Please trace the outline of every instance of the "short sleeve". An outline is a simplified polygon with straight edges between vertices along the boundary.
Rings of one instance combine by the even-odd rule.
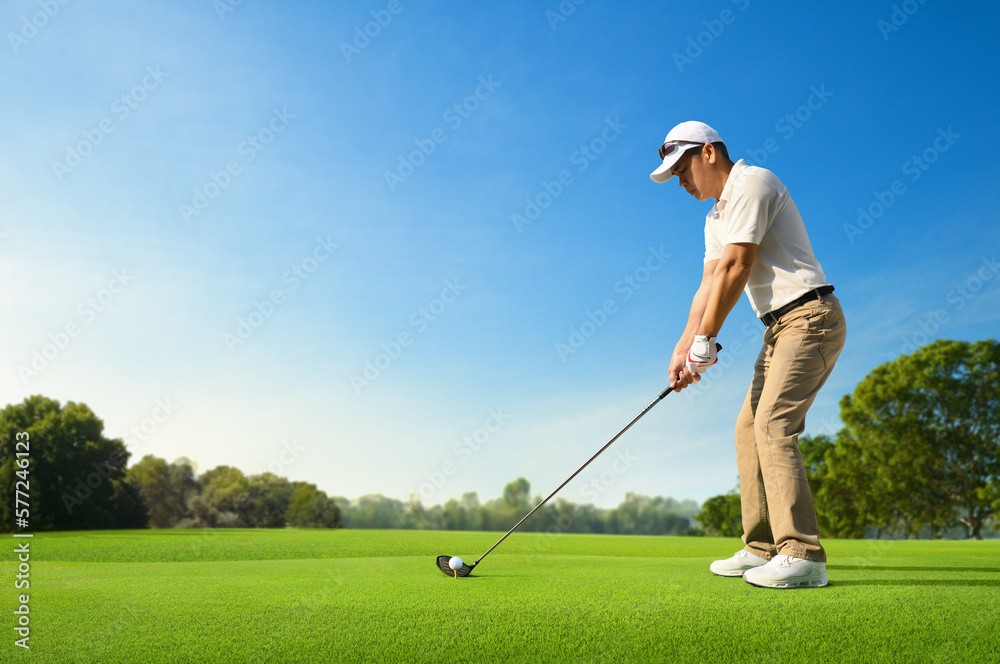
[[[778,209],[781,193],[763,178],[748,174],[742,176],[738,187],[734,187],[732,199],[727,202],[722,244],[750,243],[759,245],[774,219]]]

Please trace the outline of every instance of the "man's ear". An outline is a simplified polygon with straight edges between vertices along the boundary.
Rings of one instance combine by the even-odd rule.
[[[718,154],[713,144],[707,142],[702,148],[702,155],[705,159],[707,163],[711,164],[715,164],[717,160]]]

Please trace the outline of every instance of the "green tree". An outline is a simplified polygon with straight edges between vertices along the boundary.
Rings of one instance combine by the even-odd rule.
[[[502,497],[497,500],[488,501],[486,505],[487,511],[486,515],[491,529],[508,529],[518,522],[541,498],[531,505],[530,484],[526,478],[520,477],[504,485]],[[528,520],[522,528],[526,531],[539,530],[540,523]]]
[[[530,484],[525,477],[520,477],[506,484],[503,490],[503,505],[512,510],[520,512],[528,508],[530,493]]]
[[[268,472],[248,477],[248,482],[250,493],[250,501],[243,513],[248,524],[253,527],[280,528],[286,526],[286,516],[291,500],[294,488],[287,479]]]
[[[740,497],[739,493],[733,492],[727,494],[714,496],[704,502],[695,518],[700,525],[702,533],[709,536],[734,537],[741,537],[743,533]]]
[[[86,404],[69,402],[62,406],[56,401],[36,394],[20,404],[6,406],[0,413],[0,490],[5,498],[0,501],[0,528],[11,529],[15,526],[15,508],[24,509],[13,501],[16,482],[27,482],[29,524],[33,530],[43,530],[144,527],[146,522],[143,506],[133,487],[129,486],[126,475],[129,453],[120,439],[109,439],[103,436],[103,423]],[[19,451],[28,451],[28,456],[17,457]],[[28,444],[19,448],[14,444],[19,441]]]
[[[249,480],[238,468],[227,466],[219,466],[199,475],[200,493],[191,498],[190,505],[197,521],[196,525],[207,527],[242,527],[248,525],[244,515],[253,503]]]
[[[691,524],[684,512],[685,507],[690,508],[671,497],[658,496],[654,497],[627,492],[624,500],[614,509],[607,514],[608,532],[621,534],[666,535],[677,535],[685,533]]]
[[[878,513],[880,506],[873,498],[871,491],[863,489],[870,484],[874,469],[866,464],[859,464],[852,460],[861,458],[864,451],[859,449],[846,430],[842,429],[834,439],[825,435],[814,436],[804,435],[799,438],[798,444],[803,460],[813,499],[821,534],[828,537],[849,538],[863,538],[871,525],[879,521]]]
[[[336,502],[312,484],[303,482],[293,482],[293,490],[286,515],[287,526],[306,528],[341,528],[341,519],[340,510]]]
[[[143,459],[128,470],[128,478],[135,485],[145,504],[149,514],[149,526],[155,528],[166,528],[194,523],[194,514],[190,503],[199,492],[200,488],[191,465],[185,458],[172,463],[147,454]]]
[[[822,492],[822,510],[828,519],[843,522],[856,518],[872,527],[910,536],[928,532],[932,537],[960,523],[969,538],[981,538],[983,527],[1000,506],[1000,346],[994,339],[974,343],[940,340],[875,369],[848,395],[841,400],[841,418],[845,425],[833,451],[826,454],[827,469]],[[835,483],[848,490],[838,496],[826,488]]]
[[[407,527],[406,505],[401,501],[386,497],[380,494],[368,494],[346,504],[346,508],[336,499],[342,510],[345,527],[356,528],[396,529]]]

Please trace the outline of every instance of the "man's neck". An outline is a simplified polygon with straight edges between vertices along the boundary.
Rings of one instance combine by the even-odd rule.
[[[718,193],[714,195],[717,204],[718,203],[728,181],[731,171],[735,164],[730,162],[721,166],[719,169],[719,182],[715,191]]]

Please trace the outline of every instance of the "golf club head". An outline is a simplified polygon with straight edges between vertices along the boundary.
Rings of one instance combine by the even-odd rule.
[[[442,555],[437,557],[436,562],[437,566],[442,572],[451,577],[456,577],[456,570],[452,570],[449,565],[449,562],[452,556]],[[469,575],[474,567],[464,563],[457,571],[457,577],[465,577]]]

